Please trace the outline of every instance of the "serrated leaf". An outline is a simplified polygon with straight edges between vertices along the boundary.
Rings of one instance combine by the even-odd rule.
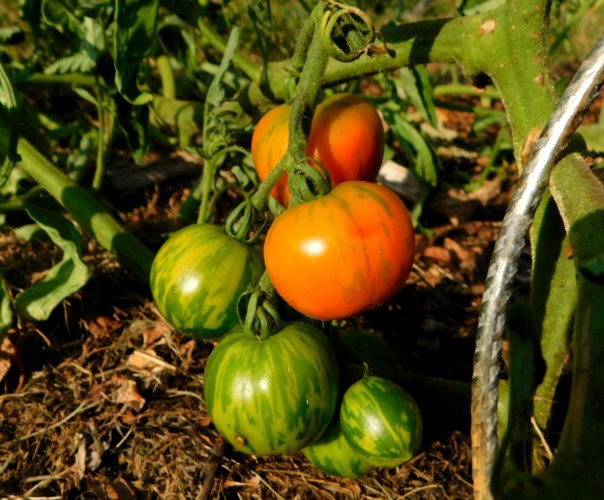
[[[81,237],[73,224],[59,213],[28,202],[25,207],[30,216],[48,235],[53,242],[63,250],[63,258],[59,263],[51,268],[43,279],[19,294],[15,300],[16,310],[24,317],[36,321],[41,321],[48,318],[56,306],[87,283],[91,273],[81,259],[82,247]]]
[[[12,303],[9,290],[3,274],[3,271],[0,267],[0,344],[1,344],[8,330],[13,325],[14,317]]]
[[[209,86],[204,109],[204,124],[203,128],[204,144],[204,154],[206,158],[211,158],[229,142],[229,122],[232,117],[232,113],[228,110],[220,110],[221,106],[225,103],[226,98],[226,94],[224,86],[224,79],[228,72],[229,67],[238,44],[240,31],[237,27],[231,31],[220,65]]]
[[[89,53],[83,52],[79,52],[72,55],[58,60],[48,66],[44,70],[44,74],[53,74],[82,73],[89,73],[96,65],[96,61],[90,57]]]
[[[137,76],[140,65],[154,43],[157,25],[157,16],[159,5],[159,0],[116,0],[115,25],[115,46],[116,50],[115,65],[116,73],[115,78],[117,89],[127,100],[133,103],[139,98],[140,92],[137,85]]]
[[[227,72],[238,44],[240,32],[239,28],[234,28],[231,32],[219,67],[217,73],[215,74],[209,87],[206,102],[206,112],[221,105],[225,97],[225,92],[222,83]]]

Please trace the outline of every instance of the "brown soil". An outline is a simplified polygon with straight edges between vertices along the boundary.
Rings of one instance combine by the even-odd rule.
[[[94,274],[89,284],[59,307],[48,321],[35,324],[23,322],[11,331],[0,352],[0,497],[99,498],[125,499],[136,498],[326,498],[468,498],[472,494],[469,443],[469,388],[475,331],[488,260],[508,198],[506,182],[502,182],[483,199],[473,200],[469,210],[457,210],[469,200],[444,188],[441,199],[454,200],[428,209],[429,232],[419,237],[416,264],[408,284],[392,302],[343,326],[368,328],[380,333],[396,352],[404,372],[458,382],[459,393],[446,399],[447,387],[433,391],[421,381],[409,379],[407,388],[418,399],[425,421],[425,435],[419,455],[396,469],[376,471],[359,480],[344,480],[324,474],[307,462],[301,453],[268,458],[250,457],[236,452],[219,437],[208,416],[202,396],[204,365],[213,344],[189,339],[169,327],[155,310],[148,291],[93,242],[89,242],[86,259]],[[189,182],[172,181],[125,196],[119,203],[123,222],[153,249],[161,243],[161,234],[173,228],[174,215],[185,197]],[[58,255],[51,245],[39,242],[25,244],[8,231],[0,234],[0,263],[15,293],[40,277]],[[483,159],[471,160],[477,176]]]

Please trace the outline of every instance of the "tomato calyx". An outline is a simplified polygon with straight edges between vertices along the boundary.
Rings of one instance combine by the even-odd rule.
[[[375,46],[376,31],[370,17],[359,8],[349,6],[333,0],[328,0],[322,20],[322,39],[326,52],[335,59],[342,62],[351,62],[366,53],[371,53]]]
[[[246,332],[250,333],[263,340],[268,338],[278,329],[281,324],[281,320],[278,309],[275,305],[276,301],[276,293],[266,272],[261,278],[259,284],[253,289],[242,294],[239,299],[237,307],[240,322]]]
[[[246,193],[242,193],[244,198],[228,215],[225,225],[225,232],[226,234],[243,243],[252,244],[256,242],[268,224],[269,220],[265,211],[257,209],[254,205],[253,198]]]
[[[331,189],[331,181],[330,176],[326,168],[317,159],[310,157],[305,157],[305,162],[296,166],[288,177],[288,187],[292,197],[289,206],[292,207],[303,202],[310,201],[318,197],[323,196],[329,193]]]

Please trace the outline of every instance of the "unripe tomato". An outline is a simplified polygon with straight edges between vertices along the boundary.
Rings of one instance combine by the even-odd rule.
[[[317,106],[311,127],[307,152],[308,156],[316,159],[326,168],[330,175],[332,186],[351,180],[375,181],[383,159],[384,147],[384,129],[379,115],[373,106],[362,96],[350,94],[335,94],[328,97]],[[264,180],[286,153],[288,144],[291,107],[287,104],[282,104],[268,112],[257,124],[252,139],[251,150],[253,161],[260,179]],[[285,206],[289,204],[290,195],[287,185],[287,177],[283,176],[273,189],[272,196]]]
[[[264,249],[266,269],[277,291],[293,308],[310,317],[325,320],[345,318],[377,306],[388,300],[402,287],[410,272],[414,260],[415,242],[412,223],[405,205],[395,193],[382,185],[360,181],[349,181],[337,185],[329,194],[289,209],[277,217],[267,233]]]
[[[306,458],[315,466],[324,472],[336,476],[348,478],[356,478],[364,475],[377,468],[371,464],[359,453],[352,447],[344,435],[339,420],[332,423],[322,435],[309,446],[303,449],[302,451]]]
[[[167,321],[175,328],[181,332],[197,338],[212,338],[222,336],[238,323],[237,305],[240,295],[250,287],[257,284],[264,271],[262,254],[257,248],[238,241],[224,233],[219,227],[209,224],[194,224],[173,233],[157,252],[152,265],[150,283],[151,290],[156,306]]]
[[[209,356],[206,367],[204,389],[205,401],[214,424],[223,437],[237,449],[250,454],[265,455],[294,452],[308,445],[321,435],[332,420],[338,403],[339,373],[337,358],[329,341],[323,332],[306,323],[294,322],[286,325],[282,330],[266,339],[262,340],[238,327],[222,339]]]
[[[342,398],[340,421],[343,433],[351,446],[371,464],[377,467],[395,467],[411,459],[418,449],[421,441],[423,429],[422,417],[415,401],[405,390],[392,381],[378,377],[365,377],[349,387]]]

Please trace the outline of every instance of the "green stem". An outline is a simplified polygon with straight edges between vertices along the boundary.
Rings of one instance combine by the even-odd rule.
[[[36,85],[40,84],[45,85],[66,85],[86,87],[93,87],[97,84],[95,76],[78,73],[54,74],[34,73],[26,76],[20,76],[15,79],[15,84],[32,84]]]
[[[531,302],[533,323],[541,339],[542,354],[547,363],[547,368],[543,382],[537,389],[535,396],[534,415],[539,427],[545,431],[548,427],[560,376],[564,370],[565,358],[568,354],[568,346],[572,333],[576,302],[576,282],[574,264],[568,253],[568,241],[557,207],[549,193],[547,193],[535,216],[532,233],[533,245],[533,265]],[[541,453],[534,453],[534,470],[538,471],[544,467]]]
[[[168,57],[164,55],[160,55],[156,61],[157,66],[162,85],[162,95],[166,98],[172,99],[176,99],[176,87],[175,83],[174,74],[170,61]]]
[[[322,90],[323,77],[328,58],[324,48],[321,33],[321,20],[323,13],[323,6],[320,2],[307,21],[297,44],[296,51],[296,59],[301,61],[304,48],[308,48],[306,59],[291,105],[291,112],[289,124],[288,150],[286,154],[265,179],[251,199],[252,204],[258,211],[265,207],[272,188],[285,173],[292,173],[298,165],[306,165],[307,139],[315,109]],[[296,203],[296,199],[292,197],[292,204]],[[309,43],[308,37],[312,37]]]
[[[105,152],[105,135],[104,137],[105,129],[105,123],[106,117],[104,108],[105,102],[105,97],[104,92],[101,86],[97,84],[97,113],[99,125],[98,126],[97,143],[96,166],[92,185],[92,189],[96,191],[101,191],[105,170],[104,158]]]
[[[203,37],[216,49],[223,54],[226,49],[227,43],[224,39],[211,25],[206,18],[198,17],[198,26]],[[261,66],[253,62],[238,51],[235,51],[233,58],[233,63],[255,83],[260,84],[262,72]]]
[[[456,83],[450,83],[448,84],[438,85],[433,88],[433,96],[436,97],[454,95],[452,96],[466,95],[478,97],[485,97],[493,99],[499,99],[501,98],[500,94],[496,90],[491,88],[483,89],[479,89],[472,85]]]
[[[210,197],[213,187],[217,170],[221,162],[220,162],[216,156],[205,159],[203,169],[201,180],[201,191],[200,206],[197,221],[197,223],[205,223],[210,220],[211,214],[208,208]]]
[[[25,139],[20,139],[18,146],[18,151],[22,159],[20,167],[39,184],[69,212],[84,231],[94,238],[99,244],[117,257],[120,262],[144,283],[149,284],[150,271],[154,254],[133,235],[121,226],[105,206],[95,197],[83,189],[57,168]]]

